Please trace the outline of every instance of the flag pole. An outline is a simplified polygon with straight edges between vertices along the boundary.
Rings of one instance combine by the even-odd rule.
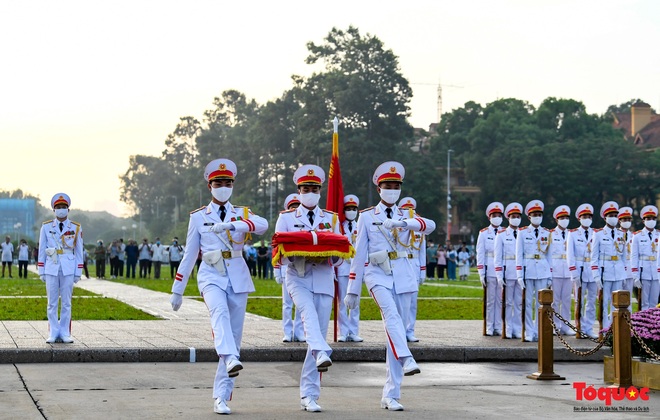
[[[338,334],[338,309],[339,305],[338,302],[339,298],[338,275],[338,271],[337,267],[334,267],[334,275],[335,273],[334,286],[333,313],[334,313],[333,320],[334,329],[333,336],[333,342],[337,342]],[[333,120],[333,129],[332,150],[332,154],[330,170],[333,171],[333,158],[338,155],[338,118],[335,116]],[[343,233],[343,223],[340,226]]]

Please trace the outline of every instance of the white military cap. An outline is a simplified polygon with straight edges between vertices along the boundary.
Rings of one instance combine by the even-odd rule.
[[[576,217],[579,218],[584,215],[593,215],[594,210],[592,205],[588,204],[589,203],[584,203],[579,206],[578,207],[576,211]]]
[[[618,219],[625,218],[632,218],[633,216],[633,209],[630,207],[621,207],[619,210]],[[656,209],[656,213],[657,215],[657,211]]]
[[[416,201],[414,198],[410,197],[404,197],[399,201],[398,206],[399,208],[404,209],[408,209],[413,208],[411,209],[416,209]]]
[[[490,217],[491,214],[496,213],[504,213],[504,205],[500,202],[492,202],[487,206],[486,213],[487,217]]]
[[[538,200],[531,200],[525,207],[525,214],[528,215],[533,212],[543,212],[544,210],[544,204],[542,201]]]
[[[68,208],[69,207],[71,202],[70,197],[65,193],[57,193],[52,197],[51,202],[51,208],[53,208],[54,209],[56,205],[61,204],[66,204]]]
[[[344,196],[344,207],[348,207],[352,206],[359,207],[359,200],[357,196],[352,194],[351,194]]]
[[[294,172],[293,179],[294,183],[299,186],[302,185],[312,185],[321,186],[325,180],[325,173],[322,168],[316,165],[307,164],[301,166]]]
[[[216,179],[227,179],[234,180],[237,173],[237,168],[234,162],[228,159],[221,158],[211,161],[206,167],[204,173],[204,177],[207,182],[210,182]]]
[[[570,216],[571,210],[570,212],[570,208],[566,205],[560,205],[555,209],[553,213],[553,217],[554,219],[558,219],[559,217]]]
[[[299,195],[296,193],[292,193],[287,196],[284,202],[284,210],[288,210],[291,205],[296,203],[300,204],[300,202]]]
[[[523,207],[520,203],[516,202],[511,202],[513,203],[508,204],[505,209],[505,215],[508,219],[512,214],[518,214],[522,215]]]
[[[657,217],[658,213],[658,209],[656,206],[650,205],[646,205],[648,206],[643,207],[641,211],[641,216],[642,218],[647,217]]]
[[[608,201],[601,206],[600,212],[600,216],[604,219],[607,214],[614,212],[617,212],[617,214],[619,210],[619,206],[616,202],[612,201]]]
[[[387,161],[378,166],[375,171],[373,177],[373,183],[377,186],[382,182],[400,182],[402,183],[405,176],[405,169],[401,163],[394,161]]]

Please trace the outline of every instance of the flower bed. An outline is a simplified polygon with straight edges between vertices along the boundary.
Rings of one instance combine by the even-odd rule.
[[[632,327],[637,334],[650,349],[654,354],[660,354],[660,308],[655,307],[642,311],[636,312],[631,315],[631,321]],[[648,354],[642,347],[636,338],[633,335],[631,330],[631,347],[633,357],[648,358],[652,358],[652,355]],[[613,346],[611,337],[607,340],[606,345]],[[609,332],[609,328],[602,331],[604,336]]]

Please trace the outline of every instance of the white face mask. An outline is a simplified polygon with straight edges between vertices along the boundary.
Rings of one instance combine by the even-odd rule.
[[[217,188],[212,188],[211,191],[214,198],[218,201],[222,203],[227,202],[231,196],[233,191],[233,188],[227,187],[219,187]]]
[[[592,224],[592,219],[590,218],[581,218],[580,221],[581,226],[586,227],[584,228],[589,228]]]
[[[357,216],[358,212],[357,210],[348,210],[344,212],[345,214],[346,219],[350,221],[354,221]]]
[[[530,220],[533,225],[537,226],[541,224],[543,218],[540,216],[534,216],[536,217],[531,217]]]
[[[300,196],[301,204],[306,207],[309,208],[315,207],[318,203],[320,199],[320,193],[314,193],[308,192],[310,193],[306,193],[300,194]]]
[[[623,229],[630,229],[632,222],[630,221],[622,221],[620,224]]]
[[[62,219],[67,217],[68,213],[68,209],[54,209],[55,216],[58,218]]]
[[[649,229],[654,229],[656,225],[656,220],[645,220],[644,223],[645,227],[646,227]]]
[[[618,223],[618,217],[607,217],[605,220],[607,224],[611,227],[616,227]]]
[[[400,196],[401,190],[393,189],[383,189],[381,188],[379,195],[384,202],[388,204],[393,204],[397,202]]]
[[[569,224],[570,219],[559,219],[557,222],[558,226],[559,226],[563,229],[565,229]]]
[[[493,226],[498,227],[500,226],[503,220],[502,217],[494,217],[490,218],[490,221]]]
[[[514,227],[518,227],[520,224],[522,219],[520,218],[510,218],[509,220],[509,224]]]

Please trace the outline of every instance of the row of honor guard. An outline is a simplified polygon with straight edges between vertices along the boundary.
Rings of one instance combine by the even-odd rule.
[[[576,326],[582,335],[595,339],[598,335],[593,329],[598,318],[600,328],[609,328],[612,317],[611,295],[613,291],[638,289],[639,308],[643,310],[657,305],[660,282],[658,278],[660,251],[658,247],[659,232],[655,228],[658,209],[651,205],[645,206],[640,212],[645,228],[632,234],[630,230],[633,212],[630,207],[620,207],[611,200],[601,205],[600,216],[606,223],[602,229],[591,229],[594,211],[590,204],[581,204],[574,214],[581,226],[575,229],[568,229],[571,213],[570,207],[564,205],[558,206],[552,214],[557,226],[551,230],[541,226],[544,209],[543,201],[534,200],[525,205],[524,212],[530,222],[528,226],[520,227],[524,206],[515,202],[504,207],[502,203],[493,202],[485,210],[491,224],[480,231],[477,243],[477,267],[484,290],[484,334],[538,341],[537,323],[534,318],[533,303],[542,288],[553,287],[553,310],[563,318],[569,321],[571,312],[571,291],[576,301]],[[575,335],[575,332],[555,317],[555,321],[563,335]],[[596,315],[596,304],[599,292],[602,292],[601,303],[602,312]],[[501,228],[504,216],[508,219],[508,228]]]

